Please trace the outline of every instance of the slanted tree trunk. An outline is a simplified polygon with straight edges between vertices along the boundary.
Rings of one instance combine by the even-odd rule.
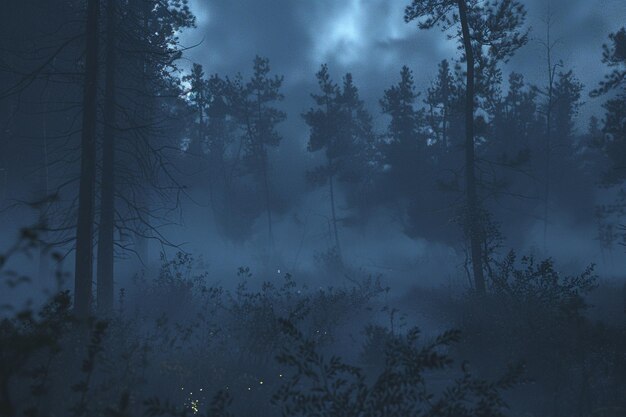
[[[98,61],[98,19],[100,4],[100,0],[88,0],[87,5],[86,36],[86,53],[83,100],[82,132],[81,137],[81,162],[78,205],[78,215],[76,235],[75,269],[74,312],[78,318],[85,318],[91,313],[92,295],[93,256],[94,195],[96,171],[96,133],[97,111]]]
[[[475,171],[474,115],[474,97],[475,93],[474,78],[474,57],[468,20],[466,0],[458,0],[459,16],[461,22],[463,43],[466,57],[466,93],[465,126],[466,133],[465,146],[466,181],[467,219],[469,232],[473,273],[475,288],[478,294],[485,294],[486,288],[483,267],[482,235],[479,217],[477,189]]]
[[[100,203],[100,219],[98,239],[97,264],[97,308],[102,313],[108,313],[113,310],[114,302],[114,252],[115,174],[116,104],[116,32],[117,28],[116,19],[117,15],[116,0],[107,0],[107,15],[106,22],[107,28],[106,51],[104,125],[104,131],[102,149],[102,169]]]

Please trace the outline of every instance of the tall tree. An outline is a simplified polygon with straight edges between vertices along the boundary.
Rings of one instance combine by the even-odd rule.
[[[556,141],[555,146],[566,147],[571,147],[571,141],[574,137],[579,109],[583,103],[581,102],[583,86],[574,74],[572,70],[558,73],[554,86],[553,97],[553,120],[551,124],[553,131],[551,135]]]
[[[96,135],[97,113],[99,18],[100,0],[87,0],[87,7],[85,57],[85,65],[81,143],[81,163],[79,193],[78,218],[76,233],[74,304],[74,311],[78,318],[85,318],[91,313],[92,295],[93,257],[93,243],[96,165]]]
[[[438,25],[445,29],[456,27],[456,37],[460,42],[463,52],[462,58],[466,64],[465,69],[466,77],[465,88],[466,92],[465,107],[465,174],[467,213],[467,227],[469,236],[474,283],[476,290],[479,294],[485,293],[486,289],[483,267],[482,235],[480,222],[481,212],[477,187],[474,127],[476,55],[487,46],[489,57],[495,61],[505,60],[527,41],[527,32],[519,31],[525,19],[525,11],[523,6],[515,0],[499,0],[484,2],[473,0],[414,0],[405,10],[404,19],[406,23],[417,20],[419,29],[430,29]]]
[[[437,77],[432,86],[427,90],[426,97],[424,101],[428,108],[427,121],[436,137],[437,146],[441,149],[443,153],[447,152],[450,145],[450,127],[455,100],[458,93],[450,67],[448,60],[444,60],[439,64]]]
[[[543,240],[544,250],[546,249],[548,232],[552,169],[552,157],[553,149],[552,138],[553,130],[554,90],[558,68],[562,66],[562,62],[558,61],[554,63],[554,51],[560,40],[554,40],[552,33],[553,16],[549,6],[545,22],[546,26],[546,34],[545,39],[541,43],[545,50],[546,55],[547,85],[543,90],[538,90],[546,97],[546,102],[544,107],[545,123],[544,157],[545,157],[544,171],[543,175],[544,179],[543,206]]]
[[[311,95],[316,105],[302,116],[310,129],[308,148],[310,152],[324,151],[326,163],[307,173],[308,181],[316,186],[328,185],[330,197],[331,223],[335,250],[340,262],[343,261],[338,228],[339,220],[336,207],[338,181],[352,184],[352,189],[358,189],[368,178],[368,168],[376,148],[372,131],[371,118],[359,96],[351,74],[346,74],[341,87],[331,80],[327,65],[322,65],[316,76],[321,93]],[[365,191],[361,189],[355,193]]]
[[[190,151],[198,156],[202,154],[205,140],[205,113],[210,101],[208,90],[208,84],[201,64],[194,63],[190,74],[183,77],[183,81],[189,83],[189,90],[188,99],[193,108],[196,119],[196,132],[195,137],[190,144]]]
[[[100,186],[100,218],[98,232],[97,261],[97,308],[102,313],[107,313],[113,311],[114,297],[114,273],[115,191],[115,148],[117,101],[116,83],[117,61],[117,17],[118,13],[116,0],[107,0],[106,11],[106,52],[105,75],[104,122],[102,146],[102,170]]]
[[[267,216],[268,228],[268,234],[270,246],[273,250],[274,244],[272,210],[272,191],[270,181],[270,168],[268,150],[278,147],[282,139],[281,135],[277,130],[277,125],[286,119],[286,114],[274,106],[284,98],[280,91],[283,81],[283,76],[270,76],[270,70],[269,59],[257,56],[254,60],[252,79],[245,86],[245,105],[242,114],[247,133],[246,152],[246,158],[250,168],[260,178]]]
[[[613,95],[602,105],[606,111],[602,125],[602,139],[596,140],[603,150],[609,162],[608,167],[603,174],[603,181],[604,186],[623,187],[626,177],[626,26],[609,35],[609,42],[603,45],[602,62],[611,69],[599,86],[589,94],[593,97],[598,97],[609,94]],[[607,230],[613,230],[613,223],[624,224],[623,216],[626,211],[623,189],[619,194],[618,200],[606,207],[599,207],[604,222],[609,224],[601,225]],[[613,233],[610,233],[610,244],[614,239]]]
[[[341,90],[339,86],[331,80],[326,64],[315,74],[322,94],[311,94],[318,108],[313,108],[303,115],[304,120],[310,128],[310,134],[308,142],[308,151],[313,152],[324,150],[327,162],[325,166],[321,166],[312,171],[307,173],[309,181],[316,185],[321,185],[327,182],[329,187],[331,211],[331,217],[335,247],[338,255],[341,260],[341,248],[338,230],[335,197],[335,185],[334,181],[341,164],[339,161],[351,152],[349,148],[350,144],[343,141],[340,132],[341,115],[340,110],[340,102]]]
[[[383,163],[382,186],[380,192],[384,193],[384,197],[389,200],[397,211],[396,215],[406,231],[408,227],[405,221],[407,208],[405,202],[418,200],[423,191],[421,187],[425,180],[422,175],[427,147],[426,138],[422,133],[423,116],[422,111],[416,109],[416,100],[419,95],[415,88],[413,75],[409,67],[403,66],[400,75],[400,81],[386,90],[383,97],[380,101],[382,112],[390,117],[384,140],[381,144]],[[434,109],[431,107],[431,123],[434,118]]]
[[[102,154],[100,185],[100,218],[98,232],[98,256],[97,269],[98,309],[104,313],[113,309],[114,289],[114,256],[116,247],[126,248],[120,239],[115,240],[116,231],[121,236],[133,232],[137,237],[133,251],[151,236],[167,244],[167,240],[156,229],[158,207],[152,207],[147,197],[153,193],[158,195],[160,202],[166,200],[168,191],[178,188],[167,168],[171,158],[162,150],[171,147],[171,143],[159,143],[165,133],[174,123],[171,116],[178,110],[179,82],[172,74],[177,71],[176,61],[181,55],[176,34],[182,29],[193,25],[194,19],[185,2],[173,0],[156,3],[140,0],[129,1],[121,8],[119,0],[108,0],[106,10],[106,60],[104,66],[105,75]],[[128,75],[121,80],[115,76],[122,71]],[[166,187],[160,183],[164,177],[170,182]],[[176,136],[168,132],[167,136]]]

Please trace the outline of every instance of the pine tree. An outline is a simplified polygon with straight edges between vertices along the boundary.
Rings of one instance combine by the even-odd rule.
[[[448,60],[443,60],[439,65],[437,78],[433,84],[428,90],[424,102],[428,106],[427,121],[430,127],[433,131],[436,143],[443,153],[448,152],[450,145],[450,127],[455,105],[458,100],[458,92]]]
[[[393,199],[406,198],[417,191],[416,183],[423,179],[418,177],[423,157],[426,150],[426,141],[420,130],[423,118],[421,112],[416,109],[416,100],[419,96],[414,84],[413,72],[407,67],[403,66],[400,75],[400,81],[385,91],[380,103],[383,113],[389,115],[391,119],[387,129],[386,140],[383,146],[383,155],[387,180],[385,188],[387,193],[391,193]],[[444,105],[442,112],[443,137],[445,138],[446,110]],[[430,97],[434,99],[433,90],[429,90]]]
[[[324,151],[326,163],[307,173],[308,181],[316,186],[328,185],[330,194],[331,222],[336,252],[341,262],[342,254],[338,229],[339,220],[336,212],[337,189],[336,184],[340,181],[350,185],[355,194],[361,193],[368,194],[366,189],[373,181],[370,168],[374,161],[377,148],[372,128],[372,119],[359,95],[351,74],[345,74],[341,88],[331,80],[327,65],[322,65],[316,76],[321,93],[311,95],[316,105],[302,116],[310,129],[308,148],[310,152]],[[355,197],[352,202],[359,203]]]
[[[244,99],[241,113],[247,136],[245,155],[248,165],[253,173],[260,179],[267,216],[269,244],[273,251],[274,244],[272,210],[272,193],[270,181],[270,166],[268,153],[270,149],[278,147],[283,138],[277,130],[277,125],[286,119],[286,114],[275,106],[284,98],[280,90],[283,83],[283,76],[270,76],[271,71],[268,59],[257,56],[254,60],[252,79],[244,86]]]
[[[486,289],[483,267],[482,235],[480,222],[481,212],[476,177],[475,136],[475,124],[474,115],[476,95],[476,69],[481,59],[495,62],[506,61],[516,50],[527,42],[527,32],[519,31],[525,20],[525,9],[519,2],[512,0],[505,0],[483,3],[472,0],[414,0],[405,10],[405,19],[406,23],[417,20],[419,29],[428,29],[438,26],[445,28],[456,27],[456,37],[459,41],[463,52],[462,59],[465,63],[465,94],[465,171],[467,212],[466,221],[469,236],[474,283],[478,294],[485,293]],[[483,47],[488,47],[487,56],[482,53]]]

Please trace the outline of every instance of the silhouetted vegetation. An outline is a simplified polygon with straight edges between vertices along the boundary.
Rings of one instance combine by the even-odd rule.
[[[579,13],[598,25],[616,18],[591,12],[608,4],[541,9],[529,0],[408,0],[403,4],[371,2],[227,2],[176,0],[5,1],[0,12],[0,349],[0,417],[262,416],[376,417],[614,417],[626,415],[626,289],[621,256],[626,239],[626,27],[576,27],[576,34],[560,29],[559,18],[577,25]],[[594,41],[593,51],[582,50],[586,63],[564,49],[564,38]],[[275,53],[276,32],[292,50]],[[189,40],[199,32],[207,36],[197,43]],[[232,14],[237,23],[223,23]]]

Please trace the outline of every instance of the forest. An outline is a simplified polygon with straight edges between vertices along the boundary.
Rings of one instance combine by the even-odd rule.
[[[192,417],[626,417],[626,6],[622,0],[587,2],[580,0],[314,0],[6,0],[0,6],[0,417]]]

